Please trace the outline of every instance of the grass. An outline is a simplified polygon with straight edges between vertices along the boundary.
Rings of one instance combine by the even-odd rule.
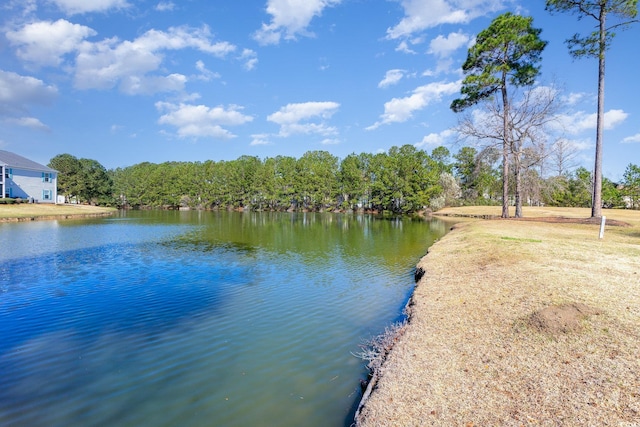
[[[90,216],[113,214],[117,209],[96,206],[76,205],[60,205],[39,203],[33,204],[21,203],[23,204],[0,205],[0,221],[8,221],[48,219],[67,218]]]
[[[516,241],[534,243],[541,243],[542,241],[543,240],[533,239],[527,239],[511,237],[506,236],[502,236],[501,239],[506,240]]]
[[[465,219],[433,246],[417,266],[426,272],[417,285],[409,305],[409,323],[373,379],[377,383],[357,418],[360,426],[498,425],[529,426],[550,425],[634,425],[640,417],[640,211],[603,211],[608,218],[624,222],[630,226],[606,226],[604,239],[599,239],[599,224],[552,223],[543,221],[493,220]],[[575,329],[541,327],[541,315],[568,307],[588,307],[587,314],[575,319]],[[528,208],[524,216],[583,218],[591,213],[585,209]],[[493,215],[495,208],[500,215],[500,206],[446,209],[449,214]]]

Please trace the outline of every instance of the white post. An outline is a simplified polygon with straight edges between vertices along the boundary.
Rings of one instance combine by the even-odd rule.
[[[602,216],[601,218],[601,222],[600,229],[599,237],[601,240],[604,236],[605,224],[606,220],[606,216]]]

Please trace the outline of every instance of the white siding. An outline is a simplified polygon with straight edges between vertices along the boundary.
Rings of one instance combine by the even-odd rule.
[[[6,194],[5,189],[6,189],[5,184],[5,179],[6,181],[5,174],[5,167],[4,165],[0,165],[0,198],[5,198]]]
[[[56,203],[57,197],[57,191],[56,186],[57,174],[54,172],[44,172],[20,169],[8,167],[6,169],[7,174],[11,170],[10,178],[5,178],[6,188],[6,193],[9,193],[11,197],[15,198],[19,197],[25,199],[30,199],[32,198],[40,203]],[[48,175],[48,179],[43,179],[43,173]]]

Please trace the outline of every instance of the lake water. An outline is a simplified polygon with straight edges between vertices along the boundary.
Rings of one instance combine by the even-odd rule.
[[[449,227],[443,221],[385,220],[363,215],[160,211],[156,212],[124,212],[107,219],[0,223],[0,426],[348,426],[361,395],[360,380],[366,378],[365,362],[353,356],[363,341],[380,333],[399,316],[413,288],[414,264]]]

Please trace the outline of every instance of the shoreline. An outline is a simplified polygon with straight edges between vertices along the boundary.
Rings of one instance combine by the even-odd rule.
[[[51,215],[47,215],[27,217],[14,217],[0,218],[0,223],[25,222],[37,221],[46,220],[53,220],[82,219],[89,218],[108,217],[113,215],[115,213],[95,213],[93,214],[69,214]]]
[[[95,206],[83,205],[39,204],[16,204],[0,206],[0,223],[27,222],[45,220],[67,220],[89,218],[107,217],[115,214],[118,209]]]
[[[576,218],[574,222],[534,221],[499,221],[463,218],[450,232],[432,246],[415,268],[426,272],[417,282],[408,304],[408,323],[368,385],[355,414],[355,426],[466,425],[632,425],[640,416],[640,333],[640,211],[605,212],[627,227],[607,226],[604,241],[597,238],[597,225],[579,220],[582,210],[571,210],[560,215]],[[479,210],[472,215],[494,215]],[[448,209],[461,216],[470,213]],[[540,213],[534,210],[526,216]]]

